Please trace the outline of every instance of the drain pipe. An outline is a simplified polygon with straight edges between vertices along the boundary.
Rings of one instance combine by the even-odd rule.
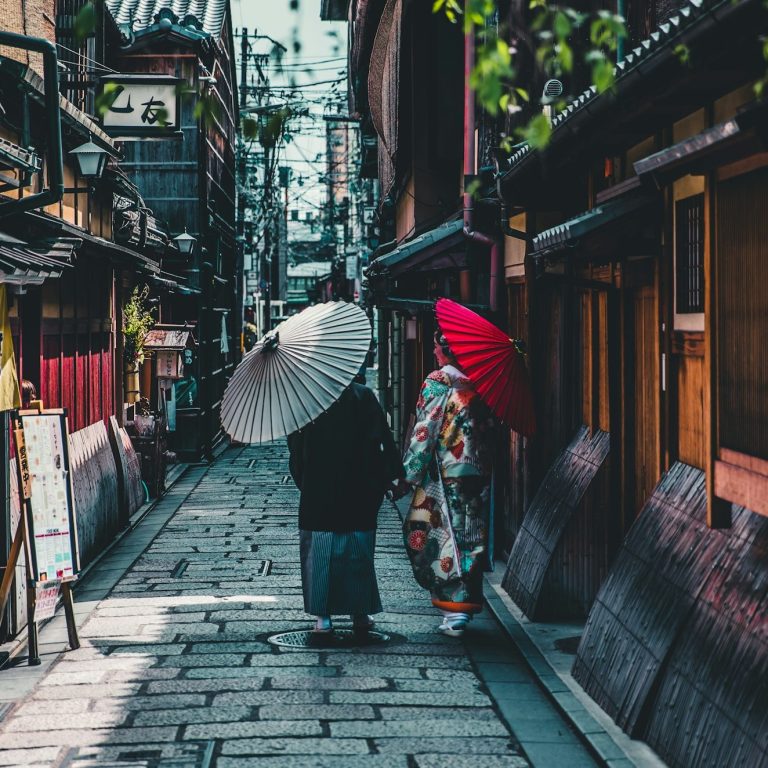
[[[42,38],[30,37],[0,30],[0,43],[15,48],[41,53],[43,58],[44,66],[45,108],[48,138],[47,158],[48,188],[42,191],[17,200],[12,200],[0,205],[0,217],[19,213],[52,204],[62,199],[64,190],[63,169],[63,157],[59,99],[58,66],[56,48],[50,41]]]
[[[469,82],[475,59],[475,44],[474,29],[470,28],[465,32],[464,41],[464,161],[463,228],[464,236],[471,242],[490,248],[490,263],[489,304],[492,312],[496,312],[498,308],[499,276],[500,270],[500,249],[498,240],[488,235],[475,231],[473,227],[473,211],[474,205],[473,196],[466,191],[469,179],[476,174],[475,124],[475,97]],[[469,12],[469,0],[465,1],[465,13]]]

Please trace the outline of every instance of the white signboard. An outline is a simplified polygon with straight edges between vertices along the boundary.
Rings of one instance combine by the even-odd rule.
[[[180,83],[176,78],[165,76],[141,75],[116,75],[102,77],[101,116],[103,128],[111,135],[117,137],[135,137],[160,136],[178,131],[179,127],[179,105]]]
[[[353,280],[357,278],[357,254],[346,255],[346,279]]]
[[[35,620],[40,621],[54,616],[57,601],[61,585],[61,580],[57,579],[38,583],[36,587],[35,614]]]
[[[71,578],[77,573],[76,537],[69,472],[68,447],[64,416],[60,414],[48,414],[28,415],[24,414],[22,420],[30,483],[29,487],[34,568],[33,579],[38,582]]]

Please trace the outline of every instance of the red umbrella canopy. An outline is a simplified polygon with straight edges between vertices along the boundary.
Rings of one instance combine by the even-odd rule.
[[[478,393],[499,419],[516,431],[527,436],[533,435],[536,427],[530,383],[524,357],[512,339],[487,320],[456,302],[444,298],[437,301],[436,312],[438,323],[441,331],[461,367],[474,385]]]

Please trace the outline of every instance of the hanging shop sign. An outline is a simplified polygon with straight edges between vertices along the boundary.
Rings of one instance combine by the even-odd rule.
[[[104,130],[113,137],[122,139],[167,138],[180,135],[180,95],[182,87],[180,79],[164,75],[126,75],[118,74],[101,76],[100,83],[101,120]]]
[[[356,254],[348,254],[346,257],[346,280],[352,280],[356,279],[358,275],[357,268],[358,267],[357,256]]]
[[[179,379],[184,377],[184,369],[183,356],[178,351],[172,350],[158,350],[156,353],[156,375],[158,378]]]
[[[150,330],[143,340],[144,350],[155,353],[155,372],[157,377],[163,379],[179,379],[184,378],[184,366],[189,364],[186,360],[193,361],[195,342],[191,332],[185,327],[177,327],[161,326]]]

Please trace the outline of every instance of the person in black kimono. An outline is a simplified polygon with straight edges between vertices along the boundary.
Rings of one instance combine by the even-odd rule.
[[[299,514],[301,571],[305,610],[317,617],[315,632],[332,632],[331,616],[349,614],[357,631],[373,628],[373,620],[368,616],[382,611],[374,566],[374,556],[377,515],[385,493],[404,473],[402,462],[382,409],[372,390],[354,381],[336,403],[313,423],[288,437],[291,475],[301,492]]]

